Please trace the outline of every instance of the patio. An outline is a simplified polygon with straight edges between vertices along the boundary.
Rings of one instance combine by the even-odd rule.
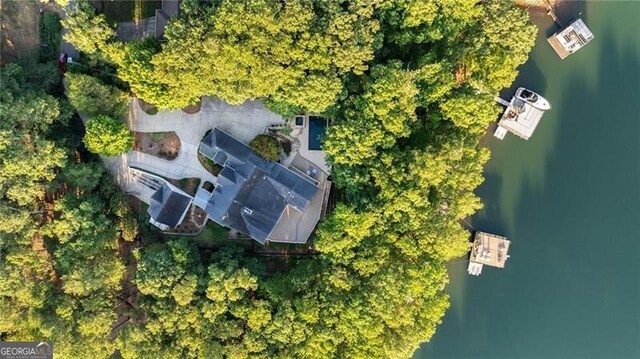
[[[290,135],[293,138],[297,140],[298,144],[297,148],[294,146],[292,153],[285,161],[284,165],[288,166],[295,157],[296,153],[303,157],[311,162],[327,174],[330,174],[331,170],[330,166],[327,165],[324,152],[321,150],[316,150],[310,149],[310,124],[309,117],[315,117],[313,116],[304,115],[303,127],[294,126],[294,128]],[[295,124],[294,119],[292,124]]]

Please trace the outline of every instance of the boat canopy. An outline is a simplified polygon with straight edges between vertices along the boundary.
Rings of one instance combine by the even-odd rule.
[[[533,93],[533,92],[526,89],[523,89],[520,94],[520,98],[521,97],[524,99],[533,103],[535,103],[538,101],[538,97],[537,94]]]

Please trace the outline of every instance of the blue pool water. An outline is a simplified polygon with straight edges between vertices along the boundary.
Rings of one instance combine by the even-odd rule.
[[[308,150],[320,150],[325,138],[326,134],[327,121],[323,118],[318,116],[309,116],[309,143]]]

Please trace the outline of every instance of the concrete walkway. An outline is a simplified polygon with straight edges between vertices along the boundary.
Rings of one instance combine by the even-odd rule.
[[[117,39],[124,42],[128,42],[139,39],[142,39],[146,37],[156,37],[156,16],[146,18],[142,19],[137,22],[134,21],[118,23],[116,31],[116,35]]]

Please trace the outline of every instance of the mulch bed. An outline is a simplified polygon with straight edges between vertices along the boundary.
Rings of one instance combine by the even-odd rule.
[[[134,132],[134,150],[138,151],[168,160],[174,160],[178,155],[180,148],[180,141],[175,132],[154,133]]]
[[[158,110],[157,107],[154,106],[145,102],[144,100],[140,99],[138,99],[139,105],[141,109],[149,115],[153,115],[157,114]]]
[[[181,110],[185,112],[185,113],[192,114],[199,112],[201,108],[201,104],[202,102],[201,100],[196,103],[196,104],[185,107]]]
[[[206,213],[201,209],[194,205],[192,205],[185,218],[181,224],[177,227],[168,229],[165,233],[180,234],[196,234],[200,233],[207,219]]]

